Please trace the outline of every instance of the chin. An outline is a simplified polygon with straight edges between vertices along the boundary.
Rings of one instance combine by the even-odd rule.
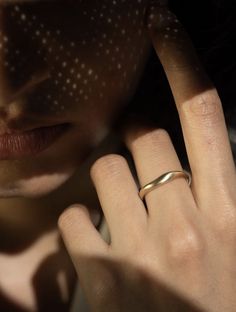
[[[38,198],[46,196],[57,190],[65,183],[66,183],[73,174],[73,171],[70,172],[47,174],[26,179],[20,179],[22,180],[15,181],[11,184],[5,185],[4,187],[0,186],[0,198],[12,198],[16,197],[33,198]]]

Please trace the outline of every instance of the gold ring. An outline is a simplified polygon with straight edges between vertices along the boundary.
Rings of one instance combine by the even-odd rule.
[[[192,181],[191,174],[188,172],[184,170],[182,171],[172,171],[165,173],[156,179],[146,185],[140,189],[139,194],[140,198],[143,200],[147,194],[151,191],[164,184],[176,178],[183,177],[186,179],[190,187]]]

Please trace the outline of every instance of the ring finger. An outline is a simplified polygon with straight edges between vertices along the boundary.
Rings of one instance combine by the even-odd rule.
[[[174,170],[183,170],[180,162],[170,138],[167,132],[162,129],[152,130],[142,129],[140,130],[134,129],[126,135],[126,143],[133,156],[138,176],[141,186],[143,186],[165,173]],[[150,218],[158,222],[164,218],[169,218],[171,213],[171,217],[179,215],[192,215],[191,207],[196,207],[192,193],[187,181],[183,178],[178,178],[150,192],[145,197]]]

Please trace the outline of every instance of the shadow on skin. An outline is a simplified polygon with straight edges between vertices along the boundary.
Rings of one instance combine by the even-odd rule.
[[[69,257],[65,251],[63,242],[60,239],[59,243],[61,248],[56,252],[50,255],[43,260],[32,278],[31,282],[36,302],[37,309],[34,311],[41,312],[53,311],[62,312],[69,312],[70,306],[77,280],[76,274]],[[0,289],[0,311],[8,312],[28,312],[32,310],[24,308],[11,298],[10,298]],[[64,277],[62,281],[64,286],[59,286],[59,274],[63,272]],[[63,289],[67,289],[63,295]]]
[[[206,312],[206,310],[198,307],[188,300],[142,270],[126,262],[113,261],[102,258],[80,257],[79,264],[79,272],[80,276],[85,275],[87,283],[82,287],[91,305],[89,311],[96,312],[193,312]],[[58,273],[66,269],[67,265],[70,260],[66,257],[60,257],[60,251],[46,258],[35,273],[32,282],[36,299],[38,312],[43,312],[50,311],[65,312],[69,311],[71,298],[67,301],[63,300],[58,282]],[[0,310],[5,312],[9,311],[14,312],[28,312],[30,311],[21,307],[11,299],[6,297],[0,290]],[[67,281],[69,292],[72,295],[74,286],[75,288],[76,276],[71,284],[71,279],[67,277]],[[97,279],[96,284],[91,284],[89,281],[94,279],[95,274]],[[51,275],[51,281],[47,278]],[[82,267],[86,267],[85,271]],[[70,274],[75,273],[71,271]]]
[[[95,257],[97,258],[80,257],[78,265],[81,269],[78,269],[81,277],[85,274],[87,283],[82,286],[90,303],[92,304],[91,311],[98,312],[152,312],[156,311],[161,312],[206,312],[206,310],[200,309],[191,302],[184,298],[179,294],[172,290],[140,268],[135,267],[127,262],[121,262]],[[96,280],[96,284],[91,284],[89,281],[94,279],[95,274],[97,276]],[[83,266],[88,269],[83,270]]]

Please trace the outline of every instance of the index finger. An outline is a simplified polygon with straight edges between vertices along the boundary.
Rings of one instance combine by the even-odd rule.
[[[193,182],[202,186],[207,184],[214,185],[218,177],[225,177],[231,184],[233,179],[235,179],[235,168],[222,106],[220,99],[216,90],[210,81],[201,65],[191,42],[186,32],[181,24],[174,14],[168,10],[167,6],[158,6],[157,4],[150,6],[147,22],[147,26],[149,30],[153,45],[162,64],[171,88],[177,107],[180,119],[187,152],[193,176]],[[154,4],[160,1],[153,1]]]

